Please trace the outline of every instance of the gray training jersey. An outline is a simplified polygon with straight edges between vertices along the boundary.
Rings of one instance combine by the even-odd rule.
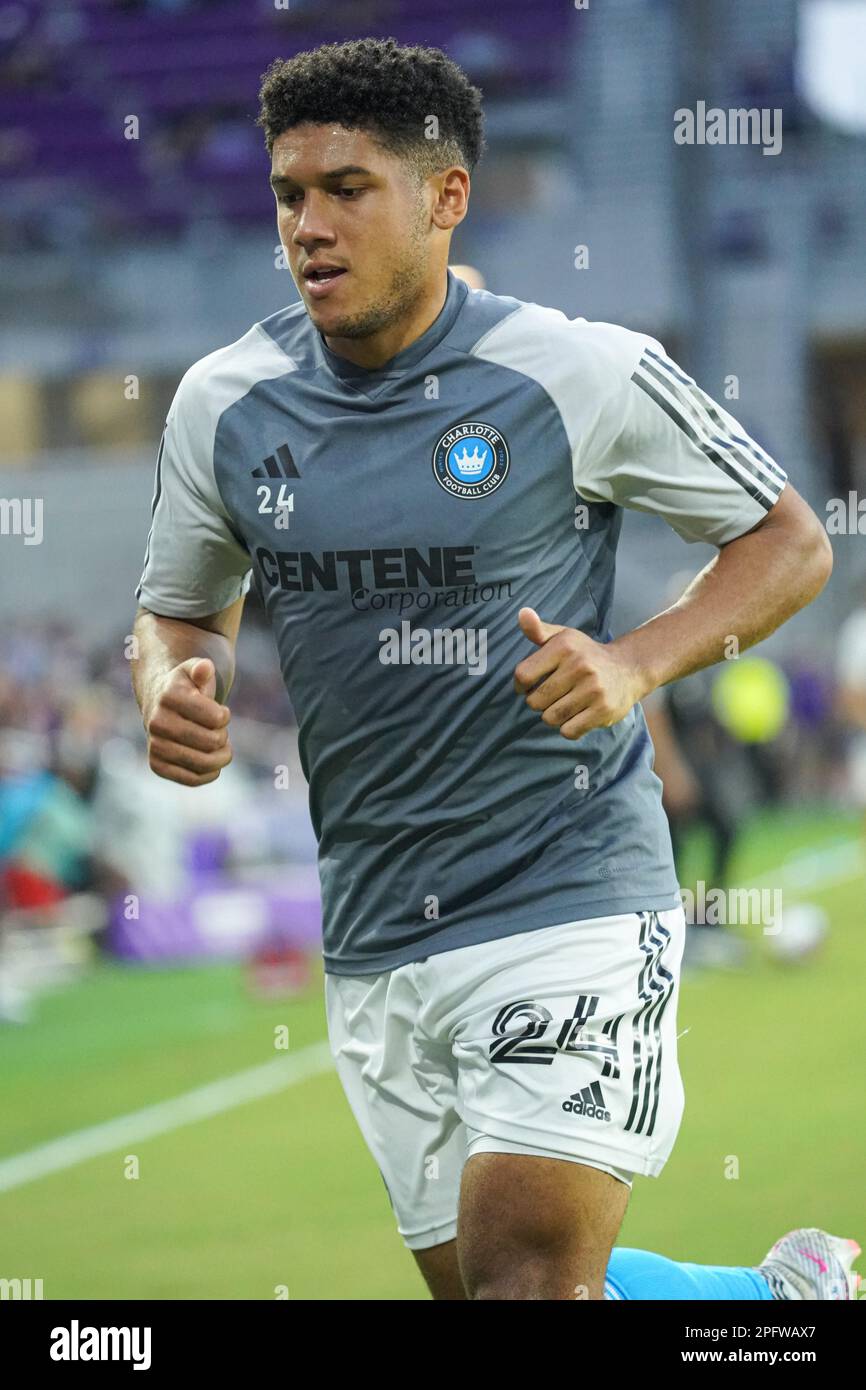
[[[326,971],[336,974],[376,973],[439,952],[572,920],[677,906],[680,898],[652,748],[640,705],[618,723],[571,742],[545,723],[512,688],[515,665],[536,650],[517,626],[521,606],[606,643],[623,506],[659,514],[688,542],[726,543],[754,527],[778,499],[787,477],[780,467],[646,335],[468,287],[449,272],[446,304],[429,329],[380,369],[364,369],[332,353],[300,303],[278,311],[186,372],[171,406],[159,452],[151,529],[137,599],[149,611],[191,621],[224,608],[246,592],[254,572],[275,637],[285,683],[298,720],[300,751],[319,850]]]

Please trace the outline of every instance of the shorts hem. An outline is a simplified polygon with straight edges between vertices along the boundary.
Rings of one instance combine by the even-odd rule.
[[[472,1131],[478,1137],[470,1142],[468,1148],[468,1158],[480,1154],[498,1154],[528,1156],[536,1156],[593,1167],[607,1173],[631,1188],[633,1174],[594,1156],[583,1153],[579,1154],[566,1154],[546,1149],[539,1145],[529,1144]]]
[[[431,1248],[448,1242],[456,1238],[457,1232],[457,1216],[445,1225],[424,1232],[407,1235],[401,1231],[400,1233],[406,1246],[411,1250],[421,1250]]]
[[[653,1158],[575,1135],[575,1144],[568,1149],[561,1136],[547,1132],[541,1132],[535,1127],[516,1124],[491,1123],[488,1117],[482,1116],[477,1112],[464,1108],[460,1110],[461,1119],[468,1125],[491,1137],[522,1144],[533,1144],[552,1152],[562,1148],[564,1158],[579,1161],[578,1149],[584,1152],[588,1158],[595,1158],[631,1173],[649,1177],[659,1176],[669,1157]]]

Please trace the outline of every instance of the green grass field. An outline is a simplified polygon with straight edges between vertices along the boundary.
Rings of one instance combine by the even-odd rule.
[[[270,1299],[281,1284],[293,1299],[416,1299],[427,1293],[397,1233],[380,1176],[364,1146],[333,1071],[326,1071],[274,1093],[0,1193],[0,1277],[43,1278],[45,1298]],[[754,950],[750,969],[685,977],[680,1008],[680,1058],[688,1100],[677,1147],[660,1179],[637,1179],[620,1241],[683,1259],[724,1263],[757,1263],[773,1240],[792,1226],[817,1225],[865,1240],[866,1220],[861,1186],[866,1170],[864,983],[866,979],[866,909],[863,877],[830,877],[799,892],[829,912],[832,931],[821,953],[805,965],[783,967],[769,959],[759,926],[744,929]],[[33,1023],[0,1031],[4,1103],[0,1112],[0,1160],[274,1059],[274,1027],[289,1025],[292,1055],[326,1037],[320,979],[305,998],[285,1003],[254,1000],[234,966],[158,971],[102,963],[79,983],[42,997]],[[804,811],[755,820],[742,836],[735,881],[746,886],[795,855],[857,837],[860,828],[848,815]],[[124,1177],[126,1154],[138,1156],[140,1177]],[[700,871],[697,841],[681,881]],[[739,1177],[726,1177],[732,1155],[738,1160]]]

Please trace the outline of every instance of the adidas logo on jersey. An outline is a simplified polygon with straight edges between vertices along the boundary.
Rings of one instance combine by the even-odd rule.
[[[595,1082],[590,1085],[571,1095],[569,1099],[563,1102],[562,1109],[568,1113],[579,1114],[585,1117],[606,1122],[611,1122],[611,1115],[608,1109],[599,1083]]]
[[[288,445],[283,444],[276,449],[274,454],[267,457],[262,461],[262,466],[251,470],[251,476],[257,478],[300,478],[300,474]]]

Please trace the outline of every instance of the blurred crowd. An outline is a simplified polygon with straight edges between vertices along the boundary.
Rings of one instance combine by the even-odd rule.
[[[321,32],[323,15],[315,0],[292,0],[288,6],[269,0],[58,0],[48,6],[38,0],[0,0],[0,181],[4,190],[0,220],[0,252],[56,252],[62,255],[100,245],[125,245],[130,238],[180,238],[203,228],[211,238],[231,228],[266,226],[274,214],[263,136],[254,119],[260,75],[277,54],[303,46]],[[465,6],[436,13],[431,38],[445,45],[491,92],[501,86],[509,95],[538,79],[513,31],[513,11],[491,25],[482,0],[466,0]],[[405,17],[402,0],[334,0],[323,20],[336,38],[343,20],[351,31],[386,26]],[[545,0],[537,15],[539,26],[558,24],[555,0]],[[544,43],[533,63],[548,64],[561,49]],[[131,117],[139,123],[135,132],[126,128]]]
[[[152,912],[160,904],[190,903],[208,872],[218,873],[221,886],[314,864],[315,845],[306,805],[306,789],[298,761],[294,721],[271,649],[259,637],[254,619],[245,635],[245,661],[232,698],[234,762],[214,785],[191,792],[155,777],[147,767],[145,735],[130,686],[130,636],[118,633],[102,644],[91,644],[69,623],[48,619],[37,623],[12,620],[0,624],[0,1018],[16,1018],[35,987],[80,968],[99,949],[113,950],[124,903],[135,893]]]

